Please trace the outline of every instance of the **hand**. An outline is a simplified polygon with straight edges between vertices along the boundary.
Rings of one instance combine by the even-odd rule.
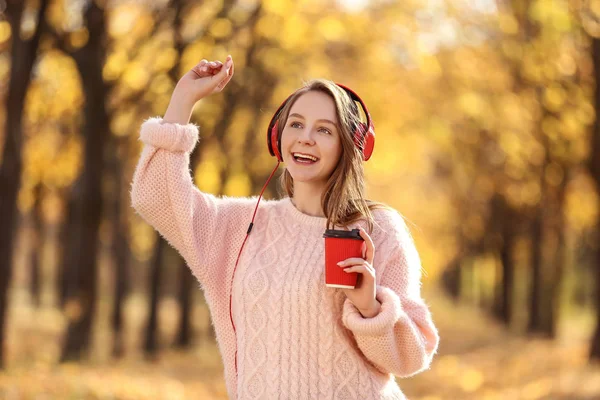
[[[219,61],[212,61],[202,60],[182,77],[177,84],[172,97],[181,97],[194,104],[199,100],[213,93],[221,92],[232,78],[234,71],[234,63],[230,54],[226,59],[225,64]]]
[[[360,236],[364,239],[363,250],[364,255],[363,258],[349,258],[339,263],[340,267],[344,268],[345,272],[355,272],[359,273],[357,284],[354,289],[340,289],[345,293],[347,297],[359,310],[364,317],[374,317],[378,312],[381,305],[376,299],[376,289],[375,270],[372,265],[374,258],[374,252],[375,248],[372,240],[365,230],[360,227]]]

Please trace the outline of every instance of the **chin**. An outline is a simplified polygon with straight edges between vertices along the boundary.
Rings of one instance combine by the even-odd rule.
[[[299,173],[294,174],[288,170],[292,179],[294,183],[299,183],[311,185],[321,185],[328,180],[320,176],[312,174],[311,175],[297,174]]]
[[[309,177],[296,174],[297,175],[290,173],[290,175],[293,181],[296,182],[301,182],[305,183],[312,182],[316,181],[315,177]]]

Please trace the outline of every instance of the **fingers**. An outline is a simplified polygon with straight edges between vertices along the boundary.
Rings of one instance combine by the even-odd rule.
[[[363,274],[367,274],[375,277],[375,270],[373,266],[369,262],[364,259],[355,257],[353,258],[349,258],[345,260],[338,263],[337,265],[343,268],[344,272],[350,273],[351,272],[357,272]]]
[[[232,56],[230,55],[226,58],[225,63],[218,61],[209,61],[203,58],[192,70],[198,78],[202,78],[209,77],[209,85],[210,89],[213,93],[222,91],[231,79],[233,75],[234,67]]]
[[[343,267],[353,265],[362,265],[366,263],[367,263],[365,259],[355,257],[353,258],[349,258],[338,263],[337,264],[338,266]]]
[[[231,77],[233,76],[234,68],[234,64],[232,59],[230,58],[229,62],[228,60],[230,67],[229,76]],[[231,57],[230,55],[229,57]]]
[[[348,273],[355,272],[363,274],[367,274],[373,276],[375,276],[375,272],[373,268],[369,265],[367,264],[363,264],[361,265],[356,265],[349,267],[343,269],[344,272]]]
[[[208,68],[211,72],[216,73],[220,70],[223,64],[223,63],[219,61],[215,61],[213,62],[209,62],[207,65]]]
[[[231,79],[233,75],[234,71],[234,65],[232,60],[230,60],[228,64],[229,66],[226,77],[222,83],[224,85],[226,85]]]
[[[374,259],[374,255],[375,247],[373,242],[371,238],[366,232],[363,228],[360,228],[360,234],[361,236],[364,240],[366,245],[365,258],[369,263],[372,263]]]
[[[344,272],[350,273],[351,272],[357,272],[361,274],[365,274],[374,275],[373,270],[365,265],[356,265],[352,267],[344,268]]]
[[[200,78],[202,78],[205,74],[205,72],[203,70],[203,68],[207,61],[206,59],[202,59],[198,64],[194,66],[191,70],[193,72]]]
[[[203,59],[193,69],[197,74],[205,76],[210,76],[215,75],[222,69],[223,63],[219,61],[210,61]]]
[[[233,75],[233,61],[231,55],[229,55],[226,60],[225,64],[222,67],[220,71],[215,77],[219,83],[216,88],[219,91],[223,89],[228,83],[231,79]]]
[[[219,74],[220,78],[225,79],[229,74],[231,68],[233,64],[233,61],[230,55],[229,55],[226,60],[224,65],[220,69]]]

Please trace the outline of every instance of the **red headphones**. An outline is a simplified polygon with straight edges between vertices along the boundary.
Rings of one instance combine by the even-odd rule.
[[[230,292],[229,307],[230,319],[235,336],[236,330],[233,318],[232,305],[232,299],[233,283],[235,274],[242,250],[251,231],[261,198],[267,186],[283,159],[281,155],[281,144],[279,140],[277,118],[279,114],[289,99],[295,93],[294,91],[283,103],[277,110],[270,122],[267,133],[267,141],[270,154],[277,157],[278,163],[270,175],[262,189],[256,205],[252,219],[247,231],[246,237],[243,242],[238,253],[230,284]],[[367,118],[367,124],[359,122],[354,134],[354,143],[362,152],[364,161],[368,161],[373,152],[375,137],[373,123],[365,104],[355,92],[345,86],[336,83],[336,85],[344,89],[353,101],[360,103]],[[237,359],[237,343],[234,357],[236,377],[238,372]]]
[[[336,82],[336,85],[344,90],[352,100],[360,104],[367,118],[367,123],[359,122],[354,133],[354,145],[362,151],[364,161],[368,161],[372,154],[374,147],[375,139],[374,126],[368,110],[365,104],[357,94],[349,88]],[[277,119],[281,111],[290,99],[296,92],[294,92],[282,103],[275,113],[269,124],[267,131],[267,143],[270,154],[276,157],[278,161],[283,162],[281,154],[281,145]],[[365,145],[363,150],[363,141]]]

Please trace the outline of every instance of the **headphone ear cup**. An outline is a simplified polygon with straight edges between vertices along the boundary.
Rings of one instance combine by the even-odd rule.
[[[374,131],[365,124],[361,122],[358,125],[354,135],[354,142],[356,147],[362,150],[363,160],[368,161],[371,156],[373,152],[375,140]]]
[[[365,141],[365,146],[363,152],[363,160],[367,162],[370,158],[373,152],[375,143],[375,137],[374,132],[372,129],[368,129],[366,134]]]
[[[276,157],[278,161],[283,162],[283,160],[279,150],[278,139],[278,122],[276,122],[271,130],[270,135],[269,150],[271,155]]]

